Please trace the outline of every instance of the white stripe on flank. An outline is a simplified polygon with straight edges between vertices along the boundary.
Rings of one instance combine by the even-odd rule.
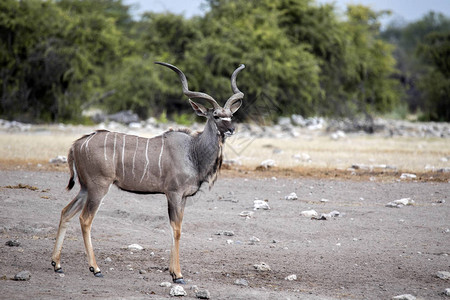
[[[88,149],[88,145],[90,141],[98,132],[97,131],[93,133],[86,141],[86,143],[85,148],[87,152]]]
[[[104,155],[105,161],[107,161],[106,148],[107,138],[110,132],[107,132],[106,137],[105,135],[104,146]]]
[[[123,141],[122,154],[122,166],[123,174],[123,178],[125,178],[125,173],[124,160],[125,146],[125,142],[126,136],[124,133],[123,137]]]
[[[162,135],[161,138],[162,139],[161,150],[160,152],[158,164],[160,173],[160,177],[162,177],[162,172],[161,161],[163,153],[164,147],[164,135]]]
[[[148,155],[148,149],[149,139],[147,139],[145,154],[146,159],[146,163],[145,165],[143,174],[140,181],[141,183],[146,173],[149,162]]]
[[[114,133],[114,143],[113,154],[113,158],[112,159],[114,164],[115,162],[116,147],[116,143],[117,133]]]
[[[140,137],[136,136],[136,145],[135,152],[133,158],[133,164],[132,169],[133,179],[135,176],[135,160],[138,147],[138,144],[139,138]]]

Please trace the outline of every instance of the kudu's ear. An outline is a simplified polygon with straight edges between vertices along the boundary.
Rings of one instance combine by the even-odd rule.
[[[233,114],[241,107],[242,103],[242,99],[240,99],[236,101],[230,106],[231,113]]]
[[[198,116],[207,117],[207,110],[204,106],[189,99],[189,101],[193,109],[196,113]]]

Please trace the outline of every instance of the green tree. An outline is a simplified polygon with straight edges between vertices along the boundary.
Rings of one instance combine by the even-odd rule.
[[[443,33],[433,32],[426,36],[424,42],[419,45],[418,52],[425,60],[430,65],[429,70],[423,77],[419,86],[423,93],[424,101],[425,105],[424,110],[424,118],[428,120],[439,121],[450,121],[450,31]]]
[[[395,45],[394,57],[397,61],[396,67],[398,71],[395,77],[402,86],[405,91],[405,97],[401,100],[407,103],[410,111],[414,113],[426,110],[428,111],[430,107],[426,103],[428,98],[423,93],[423,88],[424,76],[429,73],[430,65],[430,61],[424,60],[424,56],[418,54],[418,47],[425,39],[427,35],[433,32],[442,33],[450,32],[450,19],[441,13],[431,11],[423,16],[420,20],[406,24],[390,24],[386,30],[382,34],[383,39]]]
[[[194,79],[192,85],[196,88],[202,87],[223,102],[230,96],[231,92],[229,87],[231,72],[242,63],[247,64],[247,69],[239,75],[238,86],[246,95],[247,102],[253,104],[249,109],[255,106],[264,105],[269,109],[274,108],[282,108],[282,112],[286,114],[295,112],[309,114],[314,102],[320,95],[318,60],[310,53],[308,45],[293,43],[287,36],[279,24],[280,13],[271,1],[239,1],[208,1],[211,9],[200,22],[204,38],[193,45],[186,54],[186,67]]]
[[[79,4],[83,1],[65,1],[57,2],[34,0],[17,1],[7,0],[0,3],[0,31],[1,35],[0,54],[0,89],[1,97],[0,114],[8,118],[19,118],[31,121],[56,121],[78,119],[81,115],[81,105],[99,88],[104,84],[104,75],[101,71],[103,66],[120,62],[121,34],[115,27],[115,20],[93,11],[85,11],[81,13],[74,9],[69,9],[63,5],[68,3]]]

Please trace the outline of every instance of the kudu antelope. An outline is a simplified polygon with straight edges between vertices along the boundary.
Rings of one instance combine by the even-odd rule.
[[[75,141],[69,151],[68,160],[70,171],[70,178],[67,190],[73,189],[76,176],[81,187],[79,192],[75,197],[62,211],[51,262],[56,272],[62,273],[60,254],[69,220],[76,214],[81,211],[79,218],[90,270],[97,277],[103,277],[95,258],[91,238],[91,228],[93,220],[102,201],[112,184],[125,191],[137,193],[164,193],[168,201],[168,214],[173,233],[173,240],[170,256],[170,273],[174,282],[184,283],[179,262],[179,245],[182,222],[186,198],[196,194],[203,182],[209,182],[210,188],[215,181],[222,162],[222,149],[225,137],[233,134],[235,130],[231,121],[233,114],[240,108],[244,94],[236,86],[236,76],[246,66],[240,65],[231,75],[231,83],[233,94],[222,108],[209,94],[189,90],[187,80],[183,72],[176,67],[167,63],[155,62],[171,69],[177,73],[181,81],[183,90],[196,114],[208,118],[203,132],[191,132],[187,129],[167,131],[160,135],[152,138],[146,138],[103,130],[98,130]],[[191,100],[192,97],[205,100],[211,104],[213,108],[209,109],[202,105]]]

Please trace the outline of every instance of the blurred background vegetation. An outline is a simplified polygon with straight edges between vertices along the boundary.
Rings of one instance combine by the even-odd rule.
[[[151,116],[187,122],[184,112],[192,115],[176,75],[167,69],[153,64],[154,60],[176,64],[187,75],[191,89],[206,92],[222,103],[231,95],[230,75],[241,62],[247,65],[246,70],[239,75],[238,86],[245,94],[246,109],[250,111],[257,104],[262,102],[276,107],[275,116],[297,114],[305,116],[321,115],[336,118],[374,117],[381,114],[404,118],[413,113],[421,120],[450,121],[450,19],[443,14],[430,12],[418,21],[401,25],[392,24],[382,30],[378,19],[387,12],[378,12],[361,5],[348,6],[345,16],[338,16],[333,5],[320,5],[311,0],[205,0],[206,14],[189,18],[168,13],[146,13],[138,20],[134,19],[128,6],[120,0],[98,0],[94,1],[70,0],[1,0],[0,5],[0,118],[30,122],[87,122],[82,114],[83,110],[99,108],[109,113],[130,109],[144,119]],[[242,119],[249,117],[248,113],[237,115]]]

